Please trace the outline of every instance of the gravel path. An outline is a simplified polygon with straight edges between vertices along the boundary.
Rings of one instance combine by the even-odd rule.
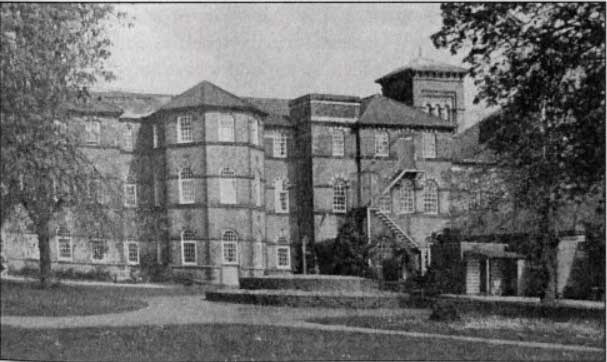
[[[194,324],[242,324],[280,326],[318,330],[396,335],[419,338],[445,339],[497,345],[510,345],[522,347],[591,352],[604,352],[601,348],[550,343],[530,342],[439,334],[365,328],[334,325],[323,325],[304,321],[311,318],[370,315],[379,316],[401,315],[405,313],[428,315],[430,311],[419,309],[372,309],[364,310],[280,307],[208,302],[201,296],[182,296],[176,297],[164,296],[144,298],[148,303],[148,307],[136,311],[121,313],[86,316],[46,317],[1,316],[1,325],[8,325],[16,327],[37,329],[50,328],[115,327],[151,325]]]

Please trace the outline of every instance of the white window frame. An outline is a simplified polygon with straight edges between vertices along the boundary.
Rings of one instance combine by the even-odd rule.
[[[181,233],[181,249],[182,265],[197,265],[197,244],[193,234],[190,230],[186,230]],[[185,244],[193,245],[194,255],[194,261],[186,261]],[[185,237],[187,233],[188,238]]]
[[[332,155],[338,157],[343,157],[345,154],[345,131],[341,129],[333,129],[331,133],[332,143]]]
[[[376,131],[374,136],[375,144],[375,156],[382,157],[389,157],[389,133],[386,131]]]
[[[85,122],[86,142],[87,145],[99,145],[101,141],[101,122],[98,120],[94,120]]]
[[[154,149],[158,148],[159,144],[158,133],[158,126],[155,124],[152,125],[153,141],[153,145],[152,145]]]
[[[193,174],[190,167],[183,167],[179,172],[178,178],[179,196],[179,200],[180,204],[193,204],[195,201],[195,179],[193,178]],[[185,174],[187,170],[186,178],[184,176],[184,172]],[[187,186],[190,190],[185,190]],[[190,191],[187,194],[186,191]]]
[[[161,206],[161,196],[160,181],[158,176],[154,175],[153,183],[154,183],[153,187],[154,197],[154,204],[157,208]]]
[[[347,186],[345,180],[339,179],[334,182],[333,187],[333,197],[332,208],[334,213],[342,213],[340,214],[346,213],[348,201]]]
[[[193,121],[191,115],[183,115],[177,117],[177,143],[189,143],[193,142]],[[187,128],[183,126],[186,121],[188,122]]]
[[[424,132],[423,135],[423,154],[424,158],[436,158],[436,134],[433,132]]]
[[[239,255],[238,234],[231,230],[226,230],[222,235],[222,258],[223,264],[237,265],[239,262]],[[228,254],[227,255],[228,247],[233,248],[234,253],[233,255],[234,259],[227,258]]]
[[[404,180],[401,184],[399,188],[399,192],[398,196],[399,202],[399,213],[404,214],[415,213],[415,191],[413,183],[408,180]]]
[[[139,265],[140,261],[140,249],[139,244],[137,241],[133,240],[127,240],[125,249],[126,253],[126,259],[128,264],[131,265]],[[135,246],[136,254],[136,261],[131,260],[131,251],[130,249],[133,244]]]
[[[251,143],[254,145],[259,145],[259,125],[257,119],[253,118],[250,118],[251,134]]]
[[[380,197],[378,201],[379,205],[379,209],[382,213],[386,214],[390,214],[392,210],[392,199],[390,195],[391,194],[385,194]]]
[[[127,207],[137,207],[138,202],[137,197],[137,184],[135,183],[126,183],[124,186],[124,206]],[[132,188],[133,192],[133,200],[129,200],[129,188]],[[131,203],[130,201],[135,201]]]
[[[62,232],[59,228],[56,235],[57,255],[57,260],[60,261],[72,261],[73,257],[73,241],[70,233],[68,232]],[[62,257],[62,252],[61,243],[66,241],[68,241],[67,242],[69,246],[69,257],[63,256]]]
[[[218,122],[218,142],[235,142],[235,117],[231,114],[223,113],[219,113]]]
[[[289,193],[287,185],[288,185],[288,179],[277,179],[274,184],[275,205],[275,209],[276,213],[289,213]]]
[[[278,131],[276,131],[273,136],[273,157],[278,158],[286,158],[288,153],[287,148],[287,136],[284,132]]]
[[[91,258],[92,262],[101,263],[106,261],[107,259],[107,254],[106,249],[108,248],[107,245],[107,241],[104,239],[96,238],[91,240]],[[101,244],[101,258],[95,258],[95,251],[99,244]]]
[[[424,186],[424,213],[429,214],[439,214],[439,194],[438,183],[433,180],[427,180]]]
[[[131,125],[127,125],[127,129],[125,135],[125,150],[129,151],[133,151],[134,149],[134,131],[132,126]]]
[[[235,174],[234,171],[229,168],[223,168],[219,179],[220,193],[220,204],[237,204],[237,196],[236,194],[237,190],[236,179],[234,178]]]
[[[277,246],[276,249],[276,265],[278,269],[290,269],[291,267],[291,251],[289,246]],[[287,263],[285,264],[281,264],[281,260],[280,257],[281,251],[286,251],[286,259]]]

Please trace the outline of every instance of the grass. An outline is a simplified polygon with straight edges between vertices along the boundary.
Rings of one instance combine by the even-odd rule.
[[[30,282],[17,282],[1,281],[0,286],[1,315],[28,316],[68,316],[101,314],[131,311],[146,307],[147,303],[141,299],[147,297],[165,295],[196,294],[200,293],[199,288],[193,287],[189,288],[179,287],[172,289],[159,289],[124,287],[77,286],[56,284],[47,289],[41,289],[38,283]]]
[[[198,324],[194,325],[148,326],[121,328],[35,329],[30,330],[1,326],[1,359],[61,361],[103,361],[126,360],[130,361],[241,360],[527,360],[531,359],[552,360],[603,360],[603,353],[581,352],[539,349],[423,338],[314,330],[266,326]]]
[[[386,317],[358,316],[315,319],[311,321],[316,323],[342,325],[372,328],[458,335],[513,340],[585,345],[605,348],[605,320],[571,319],[567,321],[555,321],[547,319],[533,318],[515,318],[511,317],[482,315],[477,313],[468,313],[463,315],[460,321],[449,322],[428,320],[428,314],[420,315],[406,315]]]

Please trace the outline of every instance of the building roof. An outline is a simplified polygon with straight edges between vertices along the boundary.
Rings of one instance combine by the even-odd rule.
[[[112,104],[122,109],[123,112],[120,116],[120,118],[127,119],[137,119],[145,117],[151,114],[157,110],[163,105],[170,101],[172,95],[154,94],[146,94],[129,92],[113,91],[106,92],[98,92],[93,95],[104,101]]]
[[[502,250],[480,249],[474,249],[470,250],[464,251],[464,257],[479,257],[491,259],[525,259],[525,256],[519,253]]]
[[[210,106],[230,108],[245,109],[260,113],[265,113],[247,101],[223,89],[208,81],[203,81],[182,93],[176,96],[160,108],[160,110],[166,110],[204,106]]]
[[[453,129],[455,126],[448,121],[426,113],[420,110],[403,103],[381,95],[373,95],[362,100],[361,115],[357,123],[364,125],[391,125],[404,126],[408,125],[413,126],[438,127]]]
[[[404,66],[396,69],[377,79],[376,82],[379,83],[390,78],[407,71],[432,72],[452,73],[456,73],[461,74],[467,73],[468,70],[465,68],[453,65],[446,63],[439,62],[428,58],[421,57],[417,57]]]
[[[289,117],[290,112],[289,107],[289,99],[269,98],[263,98],[243,97],[243,99],[249,102],[261,110],[267,113],[267,115],[264,119],[264,125],[269,126],[274,126],[291,127],[293,124]]]

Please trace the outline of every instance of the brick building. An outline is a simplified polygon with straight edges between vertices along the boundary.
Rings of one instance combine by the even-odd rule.
[[[370,237],[387,234],[407,248],[411,256],[409,270],[424,271],[430,260],[427,236],[448,226],[450,210],[450,186],[444,175],[452,166],[451,142],[464,118],[463,85],[464,69],[419,58],[409,64],[378,79],[383,93],[366,97],[325,94],[308,94],[295,99],[276,99],[239,97],[209,82],[204,81],[176,96],[115,93],[101,93],[85,104],[72,105],[73,117],[85,123],[84,145],[93,162],[103,172],[113,175],[121,185],[121,194],[108,195],[113,206],[120,210],[123,222],[120,241],[87,235],[85,230],[77,231],[65,220],[58,223],[51,242],[53,268],[106,268],[121,277],[138,268],[144,254],[176,270],[194,274],[196,278],[229,285],[238,284],[238,277],[291,272],[300,268],[294,261],[303,240],[320,241],[335,237],[349,210],[363,208],[367,210],[366,229]],[[35,237],[14,222],[2,227],[3,251],[13,269],[36,262]]]

